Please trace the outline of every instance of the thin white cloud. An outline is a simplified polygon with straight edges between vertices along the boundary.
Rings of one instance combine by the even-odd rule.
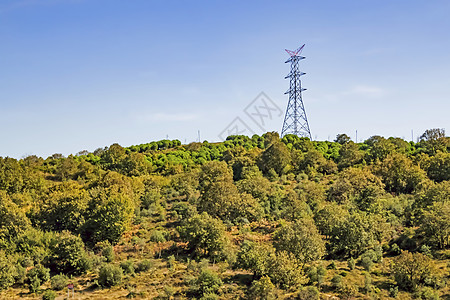
[[[374,98],[382,96],[385,94],[385,90],[381,88],[373,86],[363,85],[357,85],[342,93],[344,95],[353,95],[361,97],[367,97]]]

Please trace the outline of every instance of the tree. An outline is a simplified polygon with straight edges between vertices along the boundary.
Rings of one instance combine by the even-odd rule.
[[[85,240],[93,245],[99,242],[107,240],[112,244],[117,243],[121,236],[129,226],[133,216],[134,208],[134,203],[127,194],[112,190],[100,189],[92,198],[88,206],[88,213],[86,218],[86,222],[82,229],[82,234]]]
[[[225,221],[235,221],[244,218],[250,220],[254,220],[259,218],[261,214],[261,209],[257,201],[250,194],[239,194],[237,187],[233,184],[233,176],[231,171],[228,167],[225,162],[212,161],[204,165],[200,174],[200,197],[197,202],[197,207],[199,211],[206,212],[213,217],[217,217]]]
[[[9,257],[1,250],[0,251],[0,291],[4,289],[6,289],[14,284],[15,280],[16,270],[13,263]]]
[[[264,276],[259,280],[257,280],[253,281],[249,291],[249,299],[256,300],[275,300],[276,298],[275,292],[276,288],[275,287],[268,276]]]
[[[112,286],[120,284],[122,280],[123,273],[122,269],[118,266],[110,264],[105,264],[107,265],[102,266],[99,272],[98,278],[98,282],[100,286],[107,287],[112,287]]]
[[[258,278],[269,274],[270,266],[270,262],[275,255],[275,249],[270,245],[248,241],[249,240],[245,240],[242,244],[239,252],[237,256],[237,266],[243,269],[249,270],[253,271],[253,277]]]
[[[346,167],[354,166],[363,162],[364,154],[364,152],[359,149],[359,145],[351,141],[342,145],[342,146],[339,151],[338,165],[339,169],[348,168]]]
[[[335,228],[345,221],[348,215],[348,211],[338,204],[333,202],[329,203],[316,213],[314,217],[315,223],[317,227],[321,234],[325,235],[327,237],[331,236]]]
[[[390,226],[382,216],[378,215],[369,215],[363,212],[353,212],[347,219],[338,226],[333,229],[330,240],[330,249],[337,254],[342,254],[346,256],[356,257],[367,249],[372,248],[378,243],[382,242],[386,237],[390,237]]]
[[[354,202],[361,210],[368,210],[378,196],[382,195],[384,190],[384,185],[379,177],[374,175],[368,168],[348,168],[341,172],[335,181],[330,187],[327,193],[329,201],[334,201],[340,204],[347,204],[350,202]]]
[[[420,226],[420,231],[423,235],[426,242],[430,245],[436,245],[440,249],[450,246],[450,204],[447,200],[446,202],[436,202],[431,206],[426,209],[421,219]]]
[[[339,134],[335,137],[337,138],[333,141],[342,145],[343,145],[351,141],[351,138],[346,134]]]
[[[438,182],[450,180],[450,153],[446,153],[439,151],[438,150],[437,154],[430,159],[428,167],[426,171],[430,179],[434,180]]]
[[[18,236],[30,227],[30,222],[23,211],[15,204],[5,192],[0,190],[0,240],[10,243],[15,240]]]
[[[189,219],[182,225],[177,228],[181,238],[188,243],[188,248],[193,251],[198,255],[220,259],[226,258],[226,251],[229,246],[229,240],[226,234],[225,226],[223,224],[220,220],[212,217],[205,212],[194,216]]]
[[[88,192],[75,182],[65,182],[56,186],[50,190],[39,213],[36,217],[42,228],[47,230],[58,231],[68,230],[74,233],[79,232],[85,221],[85,215],[89,200],[89,196]]]
[[[69,232],[65,231],[56,235],[51,247],[51,252],[46,263],[54,273],[59,273],[79,275],[85,272],[89,267],[83,241],[79,236],[74,236]]]
[[[444,129],[434,128],[436,129],[431,129],[427,130],[421,135],[419,140],[420,140],[419,144],[424,147],[426,152],[431,155],[433,155],[437,153],[437,151],[441,151],[446,152],[447,148],[450,144],[449,140],[445,137],[445,131]]]
[[[279,138],[273,138],[268,146],[262,153],[258,163],[258,165],[262,171],[267,174],[272,168],[278,175],[285,174],[288,170],[289,165],[291,162],[291,157],[288,149],[285,144],[280,141]]]
[[[407,251],[403,251],[399,256],[395,258],[393,263],[392,272],[397,283],[400,287],[406,290],[415,290],[419,284],[423,283],[434,274],[434,265],[432,260],[427,256],[420,253],[411,253]]]
[[[280,251],[284,250],[293,254],[301,265],[313,261],[320,259],[325,253],[325,244],[320,235],[312,219],[306,218],[284,226],[275,233],[274,238],[275,242],[274,244],[277,250]]]
[[[298,286],[307,282],[307,278],[304,274],[299,262],[293,254],[285,251],[278,251],[276,256],[272,256],[269,262],[270,269],[269,270],[269,276],[272,281],[277,284],[284,289],[288,289],[292,287]]]
[[[426,178],[425,172],[417,166],[412,163],[412,161],[402,154],[393,153],[385,158],[385,160],[375,167],[375,173],[381,176],[388,192],[397,193],[412,193]]]

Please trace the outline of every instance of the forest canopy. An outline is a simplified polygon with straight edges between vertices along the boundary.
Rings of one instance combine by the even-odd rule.
[[[361,143],[354,142],[345,134],[338,135],[334,141],[315,141],[292,135],[281,137],[275,132],[251,136],[229,136],[224,142],[183,144],[177,140],[165,140],[126,147],[116,144],[90,152],[84,151],[65,157],[58,153],[46,158],[31,156],[21,159],[0,157],[0,288],[2,295],[15,295],[25,287],[29,297],[58,293],[70,278],[83,293],[116,287],[134,286],[128,294],[145,298],[170,295],[180,298],[226,299],[233,298],[271,299],[293,297],[300,299],[319,299],[319,294],[336,295],[344,299],[373,297],[386,299],[403,295],[404,299],[438,299],[450,291],[447,285],[450,257],[450,140],[443,129],[430,129],[423,133],[417,143],[391,137],[373,136]],[[153,274],[154,285],[150,287],[143,282],[144,274]]]

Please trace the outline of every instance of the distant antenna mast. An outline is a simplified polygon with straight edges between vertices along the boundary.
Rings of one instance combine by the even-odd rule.
[[[293,134],[302,137],[307,137],[311,139],[311,134],[302,98],[302,91],[307,90],[302,87],[300,77],[306,74],[299,70],[299,61],[306,58],[300,55],[305,45],[305,44],[294,51],[285,49],[290,56],[290,58],[284,63],[291,63],[290,72],[284,79],[290,78],[290,89],[284,94],[289,94],[289,100],[285,116],[281,133],[282,137],[287,134]]]

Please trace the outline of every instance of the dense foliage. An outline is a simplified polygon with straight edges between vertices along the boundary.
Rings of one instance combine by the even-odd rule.
[[[345,134],[337,135],[335,142],[315,141],[290,135],[281,138],[274,131],[257,137],[231,136],[223,143],[192,143],[184,146],[178,141],[165,140],[125,148],[117,144],[91,152],[85,151],[65,157],[57,153],[45,159],[31,155],[22,159],[0,158],[0,292],[13,294],[26,287],[31,295],[46,290],[46,298],[63,289],[68,282],[78,282],[78,289],[87,292],[103,288],[127,287],[130,297],[177,297],[213,299],[224,298],[276,299],[290,297],[301,299],[318,299],[322,293],[337,295],[343,299],[371,297],[375,299],[394,297],[432,299],[450,293],[446,283],[449,276],[450,240],[450,140],[440,128],[426,131],[415,144],[398,138],[371,137],[363,143],[355,143]],[[156,274],[151,285],[139,284],[141,274]],[[155,296],[149,286],[161,286]]]

